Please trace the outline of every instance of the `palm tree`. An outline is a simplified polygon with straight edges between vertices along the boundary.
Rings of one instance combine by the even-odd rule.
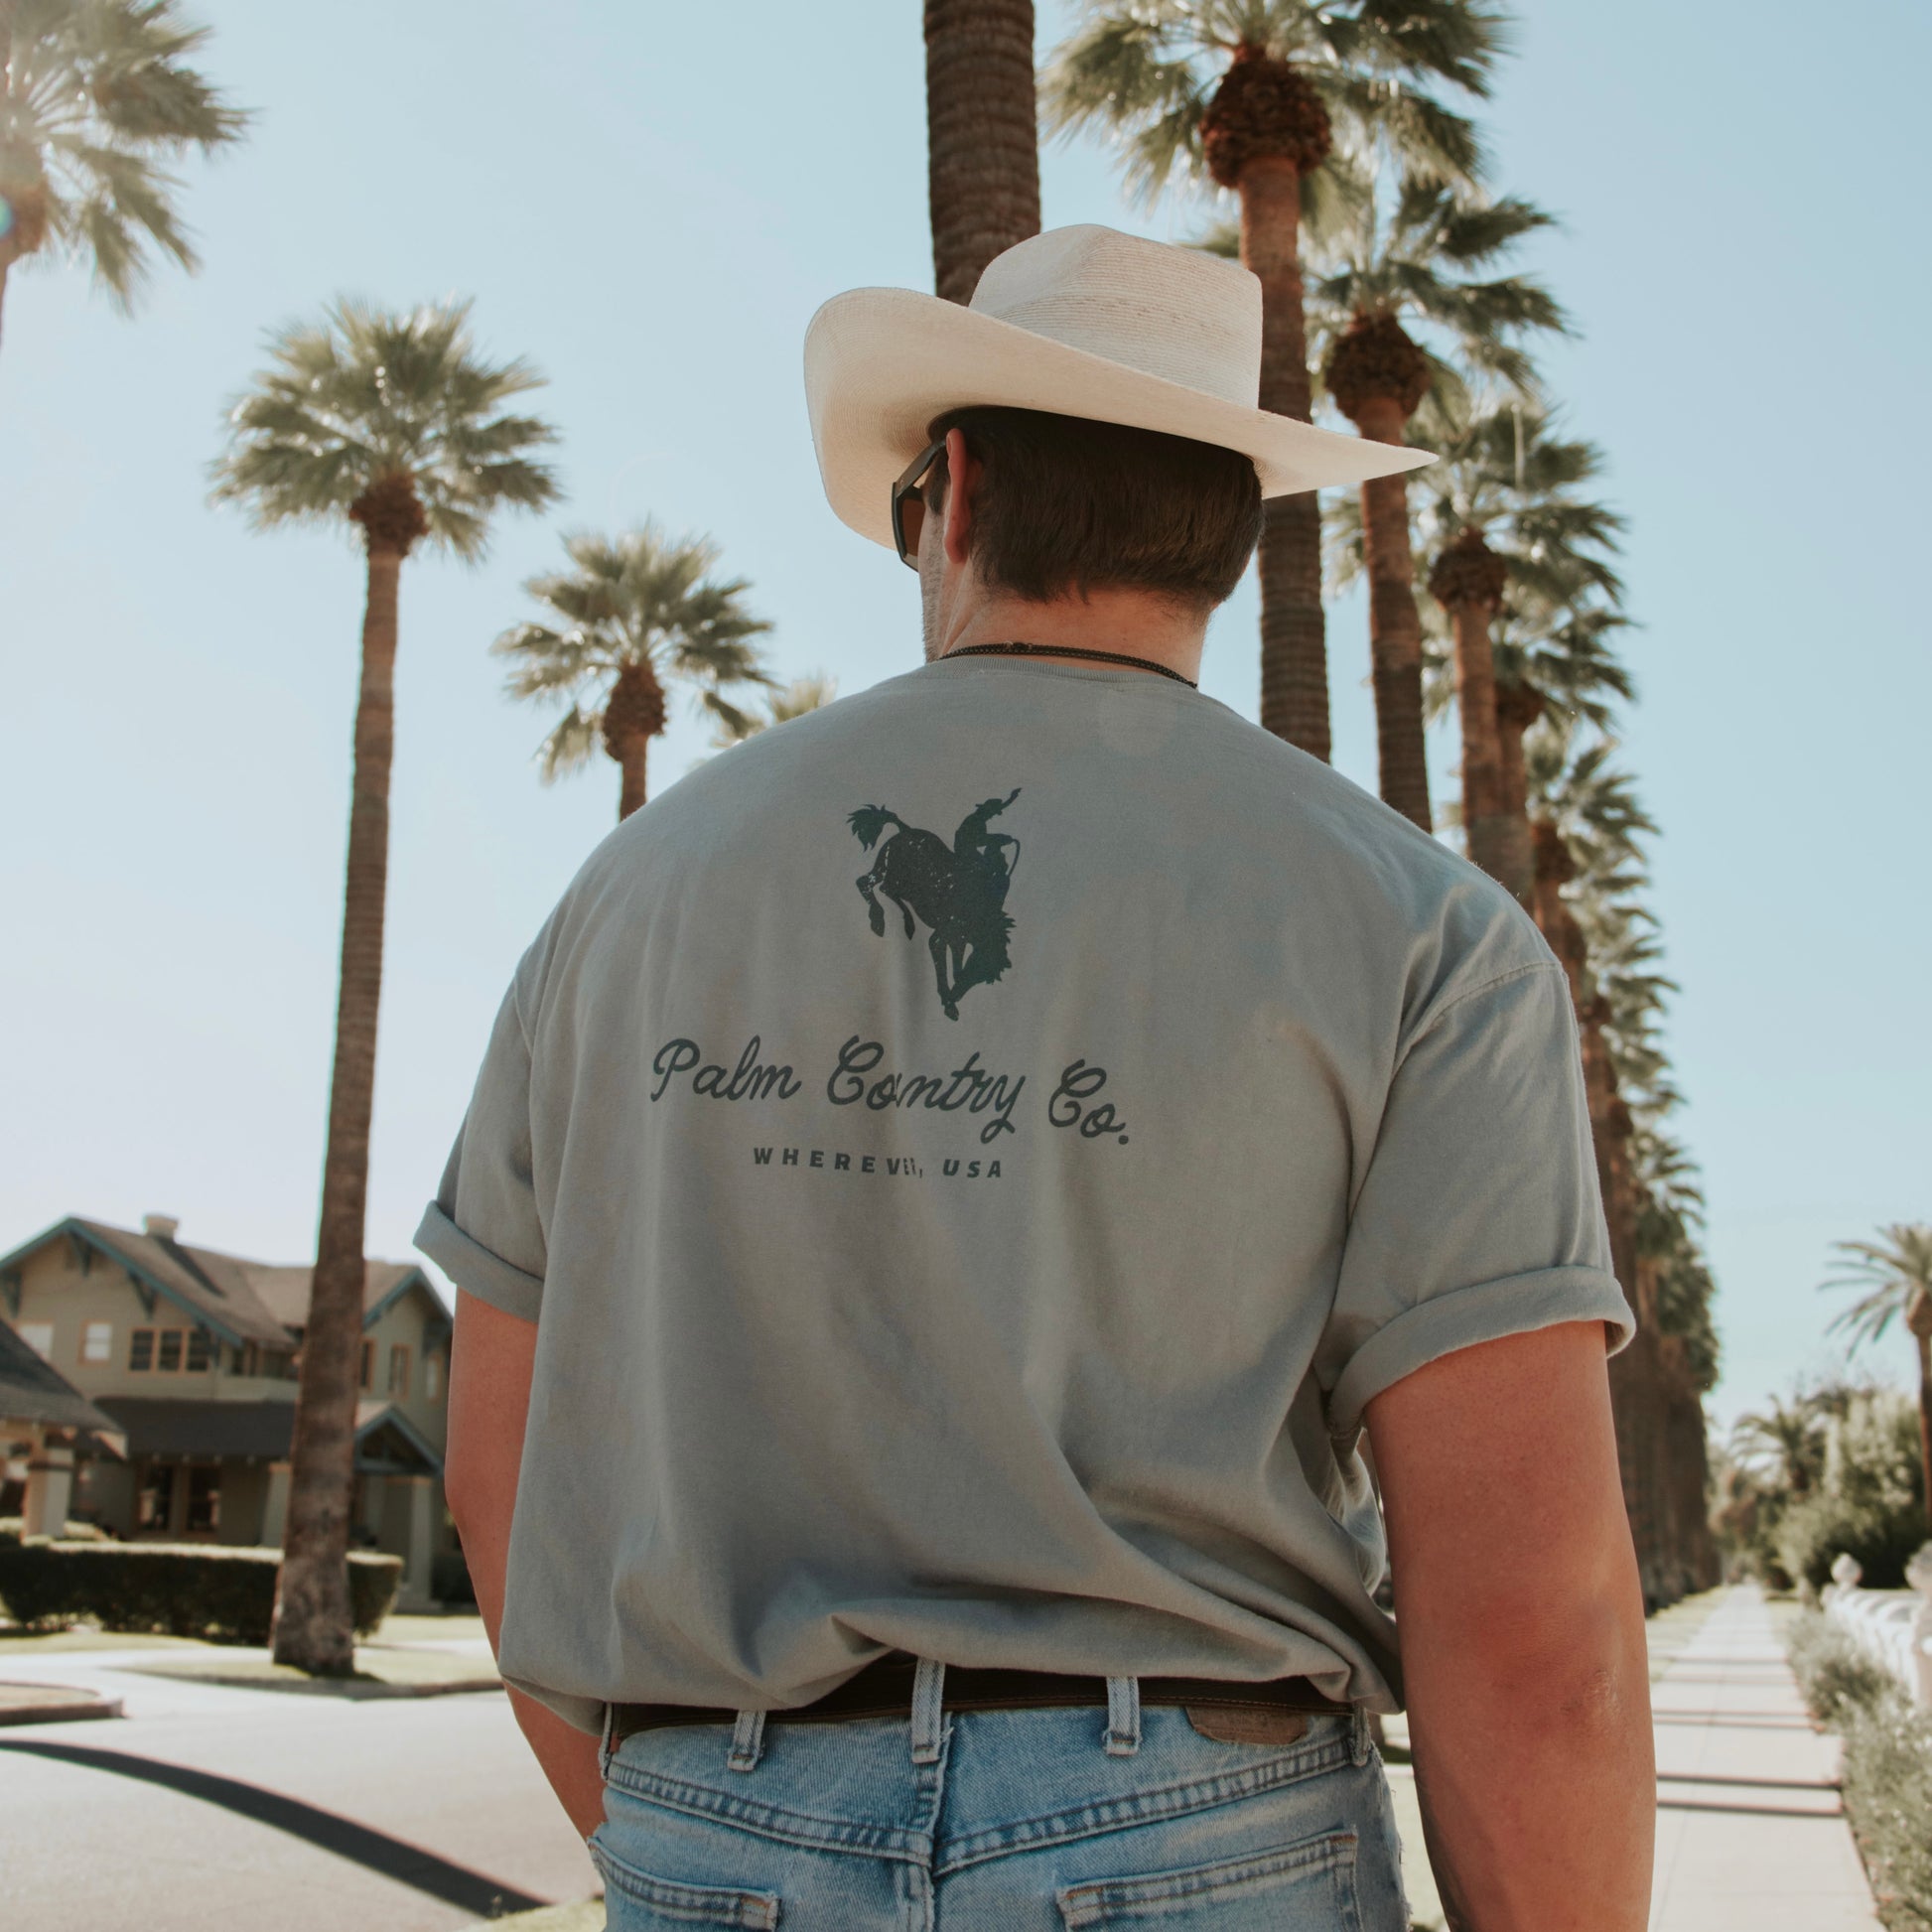
[[[764,700],[764,716],[749,715],[740,729],[721,724],[712,741],[719,749],[728,749],[760,734],[771,726],[789,722],[822,708],[832,702],[836,695],[836,679],[822,671],[814,671],[795,678],[785,685],[770,692]]]
[[[1405,445],[1410,418],[1432,389],[1460,390],[1462,378],[1441,356],[1430,353],[1402,325],[1405,313],[1449,337],[1458,361],[1532,398],[1536,390],[1528,359],[1513,339],[1526,330],[1565,331],[1564,313],[1539,283],[1520,275],[1476,280],[1473,275],[1528,232],[1550,224],[1550,217],[1519,199],[1480,202],[1433,180],[1412,177],[1402,183],[1385,221],[1377,182],[1347,204],[1353,215],[1331,228],[1321,252],[1335,264],[1310,291],[1317,349],[1327,338],[1323,374],[1329,397],[1364,438]],[[1433,829],[1425,750],[1422,623],[1416,601],[1406,473],[1363,483],[1361,504],[1382,798],[1426,830]]]
[[[271,1636],[275,1659],[319,1673],[344,1674],[353,1666],[345,1562],[364,1277],[365,1202],[385,903],[398,584],[403,560],[422,542],[474,563],[483,554],[488,518],[500,507],[541,508],[559,493],[551,470],[530,453],[556,436],[547,424],[503,407],[543,380],[522,360],[492,365],[475,352],[465,301],[392,314],[345,298],[328,307],[320,324],[292,324],[269,338],[269,364],[231,407],[228,448],[213,466],[213,498],[243,503],[257,529],[290,522],[359,528],[367,570],[336,1036],[317,1257],[299,1378],[290,1501]]]
[[[1040,212],[1034,49],[1034,0],[924,0],[930,221],[938,296],[967,304],[988,261],[1040,228]]]
[[[1480,98],[1505,42],[1503,17],[1472,0],[1086,0],[1084,24],[1053,53],[1043,77],[1047,121],[1060,132],[1094,125],[1123,150],[1130,188],[1151,203],[1179,171],[1238,197],[1241,259],[1263,284],[1262,407],[1308,421],[1311,402],[1299,234],[1307,206],[1326,190],[1323,173],[1337,130],[1360,152],[1381,141],[1413,167],[1447,180],[1471,181],[1480,159],[1469,121],[1438,101],[1428,84],[1440,80]],[[1318,758],[1330,753],[1318,507],[1313,491],[1271,499],[1260,550],[1262,660],[1261,724]]]
[[[1863,1290],[1859,1300],[1834,1318],[1829,1328],[1847,1327],[1858,1341],[1877,1340],[1897,1314],[1916,1342],[1919,1377],[1919,1418],[1928,1533],[1932,1533],[1932,1224],[1895,1223],[1880,1230],[1876,1241],[1843,1241],[1833,1244],[1848,1259],[1839,1274],[1820,1286]]]
[[[746,580],[710,576],[720,551],[708,537],[669,540],[649,521],[616,540],[585,532],[564,539],[572,568],[527,579],[524,590],[549,608],[554,622],[524,621],[501,632],[490,649],[513,660],[507,688],[516,698],[564,699],[569,707],[537,754],[545,783],[585,763],[599,741],[621,769],[620,821],[645,803],[647,746],[667,725],[665,680],[679,678],[694,685],[698,703],[731,738],[748,734],[757,723],[724,696],[722,686],[774,684],[749,640],[772,627],[745,610]]]
[[[1822,1471],[1825,1446],[1825,1418],[1803,1399],[1789,1403],[1775,1396],[1766,1410],[1739,1415],[1731,1431],[1734,1458],[1747,1467],[1760,1466],[1767,1460],[1776,1479],[1793,1498],[1807,1494]]]
[[[1635,1156],[1640,1124],[1620,1078],[1610,974],[1620,957],[1607,935],[1607,906],[1642,879],[1640,837],[1655,828],[1637,803],[1629,778],[1610,764],[1615,742],[1605,738],[1578,749],[1567,721],[1554,720],[1535,743],[1527,773],[1528,788],[1537,803],[1533,913],[1567,974],[1578,1017],[1587,1102],[1613,1272],[1633,1303],[1639,1333],[1610,1363],[1611,1394],[1624,1494],[1647,1596],[1657,1603],[1681,1594],[1677,1554],[1694,1530],[1678,1500],[1685,1485],[1672,1479],[1669,1379],[1660,1346],[1660,1274],[1642,1243],[1645,1179]]]
[[[1492,638],[1499,776],[1499,809],[1506,816],[1523,869],[1534,879],[1534,839],[1526,743],[1532,729],[1545,721],[1565,744],[1574,725],[1587,723],[1606,733],[1611,721],[1610,696],[1630,700],[1636,694],[1629,674],[1610,646],[1610,637],[1630,621],[1620,613],[1593,603],[1503,612]]]
[[[1507,589],[1526,614],[1547,619],[1596,593],[1612,606],[1620,602],[1623,586],[1607,560],[1616,551],[1622,517],[1577,493],[1600,470],[1600,453],[1586,441],[1556,438],[1541,406],[1512,400],[1477,409],[1437,444],[1442,460],[1427,474],[1421,517],[1428,551],[1435,553],[1427,588],[1447,612],[1452,630],[1455,693],[1462,747],[1462,821],[1470,858],[1529,904],[1534,895],[1533,860],[1527,824],[1507,807],[1492,633]]]
[[[129,313],[157,249],[191,272],[200,265],[173,206],[180,183],[159,164],[196,148],[206,155],[239,138],[251,116],[232,106],[185,60],[208,41],[209,30],[189,25],[171,0],[0,0],[0,306],[12,266],[41,252],[89,260],[95,280],[123,313]]]

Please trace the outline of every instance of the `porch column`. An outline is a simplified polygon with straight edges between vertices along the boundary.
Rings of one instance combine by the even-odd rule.
[[[71,1492],[73,1452],[69,1445],[52,1442],[43,1437],[29,1455],[23,1515],[24,1535],[60,1537],[65,1530]]]
[[[285,1459],[269,1463],[268,1484],[259,1540],[263,1546],[280,1548],[284,1538],[291,1483],[291,1463]]]
[[[426,1609],[431,1601],[431,1562],[433,1547],[432,1492],[434,1479],[427,1474],[388,1478],[406,1484],[408,1499],[408,1526],[403,1571],[398,1591],[398,1608]]]

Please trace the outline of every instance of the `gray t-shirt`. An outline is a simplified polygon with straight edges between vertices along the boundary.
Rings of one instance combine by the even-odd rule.
[[[516,969],[442,1185],[416,1240],[462,1289],[539,1326],[499,1649],[506,1679],[589,1730],[609,1699],[775,1709],[809,1702],[893,1647],[963,1665],[1242,1680],[1305,1673],[1332,1696],[1401,1708],[1394,1623],[1371,1599],[1385,1567],[1385,1535],[1357,1444],[1366,1400],[1437,1356],[1505,1333],[1598,1317],[1613,1352],[1635,1325],[1609,1265],[1566,978],[1532,921],[1494,883],[1337,773],[1182,684],[1130,669],[982,656],[927,663],[715,757],[629,819],[596,849]]]

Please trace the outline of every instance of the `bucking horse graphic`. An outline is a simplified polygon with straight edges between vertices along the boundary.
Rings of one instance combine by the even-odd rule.
[[[958,1002],[971,987],[1000,980],[1010,964],[1007,938],[1015,922],[1002,908],[1020,854],[1020,841],[990,829],[990,822],[1020,795],[1018,786],[1005,797],[985,800],[961,821],[950,848],[936,833],[909,826],[889,808],[869,804],[849,814],[849,824],[869,852],[889,825],[898,828],[881,844],[872,868],[855,883],[868,904],[871,929],[883,937],[887,917],[879,896],[892,899],[901,911],[908,940],[916,936],[918,920],[930,927],[928,945],[935,968],[939,1001],[948,1018],[958,1020]]]

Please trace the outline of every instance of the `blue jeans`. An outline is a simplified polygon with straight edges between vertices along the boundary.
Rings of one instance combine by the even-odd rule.
[[[1181,1707],[1140,1705],[1136,1678],[1109,1680],[1110,1707],[946,1712],[942,1664],[920,1659],[909,1722],[886,1717],[769,1725],[748,1710],[736,1722],[646,1728],[602,1751],[607,1816],[589,1846],[605,1881],[609,1932],[700,1927],[781,1928],[787,1932],[1059,1932],[1118,1926],[1191,1932],[1409,1932],[1396,1828],[1385,1774],[1363,1714],[1309,1714],[1307,1731],[1293,1742],[1222,1742],[1199,1731]]]

